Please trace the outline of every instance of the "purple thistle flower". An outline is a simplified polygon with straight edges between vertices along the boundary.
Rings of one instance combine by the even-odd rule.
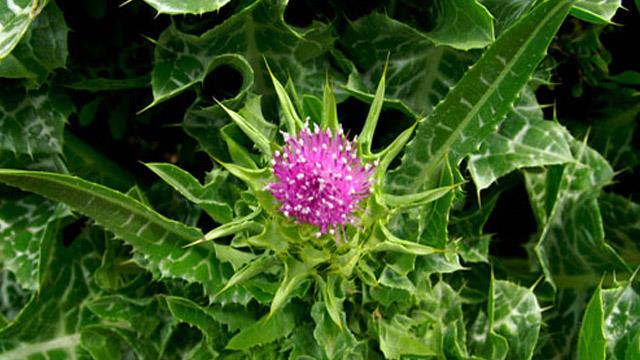
[[[318,237],[326,233],[335,234],[338,227],[350,223],[355,223],[357,219],[354,214],[360,201],[367,197],[372,190],[374,167],[369,163],[364,164],[357,155],[356,140],[350,141],[345,137],[341,128],[333,135],[329,130],[323,131],[316,125],[313,133],[306,125],[295,138],[283,132],[285,143],[281,152],[276,150],[272,162],[276,181],[266,187],[281,204],[280,211],[287,217],[293,218],[300,223],[306,223],[319,227]]]

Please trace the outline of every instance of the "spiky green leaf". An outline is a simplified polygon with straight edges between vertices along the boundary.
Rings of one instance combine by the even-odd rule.
[[[465,75],[428,117],[419,124],[414,138],[407,146],[402,163],[387,182],[388,189],[393,192],[410,193],[419,191],[424,184],[434,184],[442,168],[445,155],[455,164],[477,148],[484,139],[493,132],[503,119],[518,94],[530,78],[537,65],[542,59],[552,39],[574,2],[570,0],[544,2],[513,25],[485,51],[480,59]]]

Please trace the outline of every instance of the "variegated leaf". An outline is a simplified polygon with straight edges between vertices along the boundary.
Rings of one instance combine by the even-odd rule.
[[[456,164],[471,152],[475,151],[485,138],[494,132],[544,56],[547,48],[574,2],[570,0],[544,2],[515,23],[496,40],[427,118],[418,125],[414,138],[407,146],[400,166],[389,176],[386,185],[389,191],[399,193],[410,193],[419,191],[426,184],[431,187],[437,180],[445,158]]]
[[[523,92],[522,97],[507,116],[497,132],[489,136],[481,145],[478,151],[471,154],[468,161],[468,168],[479,192],[488,187],[500,177],[520,168],[529,167],[537,167],[549,165],[566,163],[573,160],[569,144],[566,140],[565,131],[559,123],[544,120],[541,109],[538,104],[532,91],[528,90]]]

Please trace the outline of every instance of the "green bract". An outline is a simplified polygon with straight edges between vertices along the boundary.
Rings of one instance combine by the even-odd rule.
[[[77,3],[73,1],[0,0],[0,359],[414,359],[640,359],[640,300],[635,269],[640,263],[640,204],[623,171],[638,171],[640,152],[633,142],[640,106],[637,68],[608,75],[611,58],[599,36],[609,30],[622,1],[526,0],[385,1],[354,7],[333,1],[321,4],[307,0],[203,1],[151,0],[127,2],[120,7],[107,0]],[[546,110],[541,101],[559,104]]]

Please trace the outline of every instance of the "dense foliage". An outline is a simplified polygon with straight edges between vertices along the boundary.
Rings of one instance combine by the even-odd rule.
[[[120,3],[104,0],[0,0],[0,359],[180,359],[379,359],[418,358],[459,359],[640,359],[640,284],[635,276],[640,260],[640,197],[635,189],[640,161],[636,125],[640,112],[640,59],[629,51],[640,34],[640,1],[601,0],[381,0],[362,2],[295,0],[136,0]]]

